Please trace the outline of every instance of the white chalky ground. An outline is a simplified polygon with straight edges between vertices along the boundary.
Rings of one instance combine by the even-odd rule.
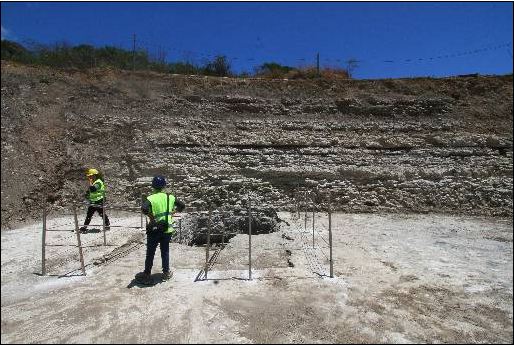
[[[153,272],[157,285],[144,287],[135,283],[134,274],[143,270],[145,251],[143,231],[136,229],[114,228],[107,233],[107,246],[103,246],[103,232],[82,235],[87,276],[81,276],[77,247],[52,247],[47,250],[47,276],[38,275],[41,271],[41,223],[1,232],[1,339],[2,343],[250,343],[308,343],[373,342],[403,343],[414,342],[477,342],[512,343],[513,249],[511,220],[432,215],[333,214],[334,278],[329,278],[327,215],[317,214],[315,221],[315,249],[312,249],[312,219],[299,219],[289,213],[280,213],[281,218],[287,221],[275,234],[252,236],[252,280],[248,281],[248,235],[238,235],[219,253],[206,280],[195,281],[205,263],[205,248],[171,244],[173,278],[167,282],[160,282],[160,255],[157,249]],[[47,243],[77,244],[75,234],[71,232],[50,232]],[[111,224],[138,227],[140,216],[112,215]],[[100,265],[93,265],[94,260],[113,251],[126,254]],[[74,220],[69,217],[48,220],[49,228]],[[100,223],[96,215],[92,223]]]

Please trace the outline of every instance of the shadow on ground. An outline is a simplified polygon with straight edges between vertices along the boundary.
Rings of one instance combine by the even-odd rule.
[[[163,273],[155,273],[151,275],[152,284],[143,283],[142,280],[142,272],[139,273],[138,272],[126,288],[130,288],[129,289],[134,287],[145,288],[152,287],[158,284],[165,282],[163,279]]]

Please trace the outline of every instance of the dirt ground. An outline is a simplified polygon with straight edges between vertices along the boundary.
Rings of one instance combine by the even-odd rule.
[[[285,220],[278,232],[252,237],[252,280],[248,279],[248,235],[237,235],[224,247],[211,248],[212,266],[204,280],[205,248],[173,243],[171,247],[173,278],[165,283],[160,280],[160,256],[156,253],[153,274],[156,284],[149,288],[135,282],[134,275],[143,269],[145,252],[144,235],[140,229],[114,228],[107,233],[107,246],[103,246],[102,232],[83,234],[87,275],[82,277],[76,247],[51,247],[48,251],[47,276],[41,276],[41,223],[1,232],[1,343],[361,343],[513,343],[513,225],[511,220],[449,216],[436,214],[334,214],[332,218],[333,240],[334,278],[329,278],[328,219],[326,214],[316,214],[314,244],[312,249],[312,215],[281,213],[280,217]],[[136,215],[112,214],[112,224],[123,226],[139,226],[140,218]],[[49,234],[48,243],[75,243],[75,233],[62,231]],[[72,218],[55,216],[47,223],[51,227],[66,228]],[[113,251],[121,255],[98,265],[92,263],[98,258]]]

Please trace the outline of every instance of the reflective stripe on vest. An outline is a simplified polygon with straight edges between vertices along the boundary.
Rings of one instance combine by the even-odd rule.
[[[166,220],[166,215],[168,219],[168,230],[164,233],[172,233],[175,231],[172,226],[173,224],[173,220],[172,213],[174,208],[175,198],[173,194],[169,194],[169,213],[166,208],[167,208],[166,193],[162,192],[158,192],[147,197],[147,200],[151,203],[152,209],[152,213],[156,222],[158,222],[162,220]]]
[[[93,185],[98,184],[100,185],[100,188],[93,192],[89,192],[89,200],[93,202],[98,201],[104,198],[105,194],[105,186],[102,180],[100,179],[98,179],[94,181]]]

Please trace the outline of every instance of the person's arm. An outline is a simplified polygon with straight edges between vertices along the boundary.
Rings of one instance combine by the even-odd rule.
[[[153,220],[152,209],[152,208],[151,204],[149,200],[145,199],[142,205],[142,210],[143,214],[144,214],[149,217],[151,221]]]
[[[94,192],[100,189],[100,183],[95,183],[97,184],[94,184],[89,187],[89,191],[92,192]]]

